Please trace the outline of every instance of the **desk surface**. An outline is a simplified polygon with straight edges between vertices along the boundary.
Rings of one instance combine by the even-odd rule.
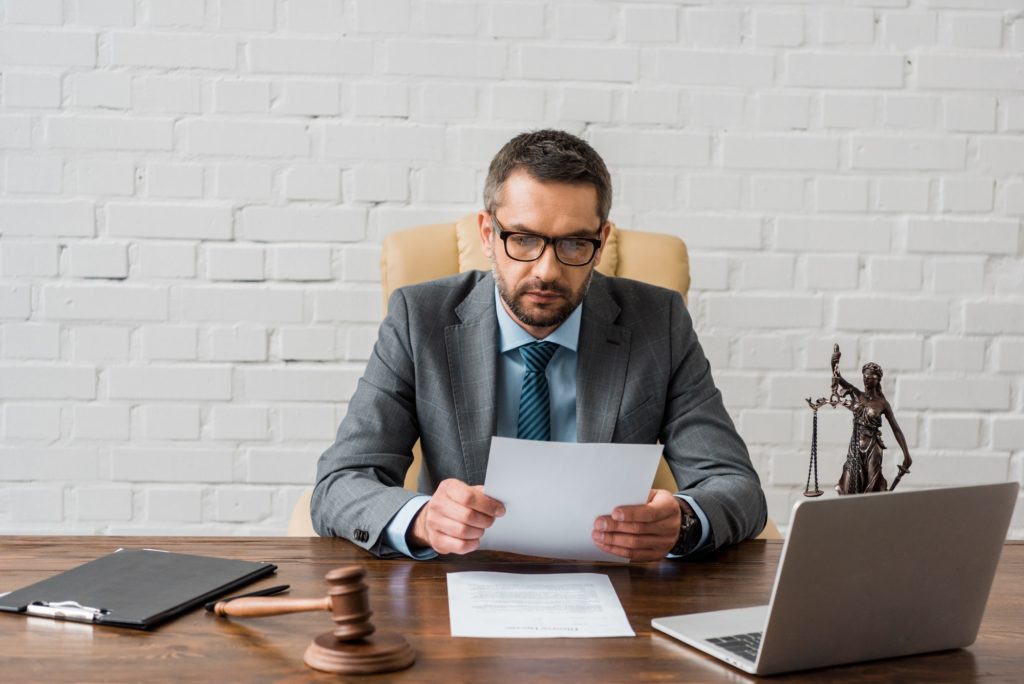
[[[534,682],[759,681],[651,630],[651,617],[767,603],[782,543],[752,540],[698,562],[665,562],[627,566],[559,562],[489,553],[424,562],[380,561],[342,540],[310,538],[0,537],[0,591],[21,587],[124,546],[270,561],[279,565],[278,574],[251,587],[292,584],[291,597],[319,597],[327,593],[323,575],[332,568],[355,562],[366,568],[375,625],[403,633],[417,652],[417,661],[409,671],[358,679],[365,681],[494,682]],[[62,622],[0,612],[0,649],[4,681],[340,681],[335,677],[305,668],[301,656],[313,636],[332,627],[327,613],[308,613],[249,620],[217,618],[199,609],[149,632]],[[638,637],[602,639],[457,639],[450,637],[445,579],[447,571],[494,570],[525,573],[587,571],[608,574]],[[1024,544],[1007,542],[977,642],[971,648],[771,678],[771,682],[796,681],[1019,681],[1024,665]]]

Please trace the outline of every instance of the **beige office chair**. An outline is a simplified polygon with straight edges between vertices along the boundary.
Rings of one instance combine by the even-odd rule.
[[[474,269],[489,270],[490,264],[481,247],[476,214],[469,214],[454,222],[422,226],[390,234],[382,242],[381,271],[385,311],[390,294],[397,288]],[[676,290],[686,298],[690,282],[688,253],[684,242],[675,236],[637,231],[621,230],[613,226],[597,269],[604,275],[625,277]],[[289,527],[289,536],[310,536],[313,532],[309,514],[310,491],[296,503]],[[655,488],[677,491],[676,483],[664,459],[660,462],[654,484]],[[407,472],[405,483],[407,489],[415,490],[422,458],[419,443],[414,446],[414,462]],[[771,519],[760,538],[781,538]]]

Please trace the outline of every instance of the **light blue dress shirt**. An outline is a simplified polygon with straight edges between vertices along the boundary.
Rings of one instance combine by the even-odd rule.
[[[546,369],[549,391],[552,441],[577,442],[576,403],[576,377],[577,351],[583,306],[578,306],[558,328],[543,340],[559,344]],[[497,398],[496,435],[504,437],[516,437],[518,432],[518,413],[525,366],[518,348],[537,340],[512,319],[505,309],[495,287],[500,356],[497,372]],[[415,516],[431,497],[420,495],[408,501],[391,520],[385,530],[385,542],[391,549],[418,560],[433,558],[438,554],[431,549],[411,549],[406,540],[406,534]],[[710,537],[710,524],[705,514],[690,496],[680,495],[694,510],[702,525],[702,535],[698,548],[702,548]]]
[[[551,441],[577,442],[576,403],[576,377],[577,351],[582,312],[582,307],[578,306],[558,328],[543,340],[559,345],[545,371],[549,389]],[[497,378],[497,400],[496,435],[517,438],[519,409],[525,366],[518,348],[524,345],[538,341],[511,318],[503,306],[495,289],[499,337],[500,357]]]

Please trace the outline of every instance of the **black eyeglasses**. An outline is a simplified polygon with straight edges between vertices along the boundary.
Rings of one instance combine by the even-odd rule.
[[[559,262],[569,266],[585,266],[593,260],[602,243],[602,239],[572,236],[556,238],[530,233],[506,231],[497,220],[494,212],[490,212],[492,222],[497,229],[499,238],[503,241],[507,256],[515,261],[528,262],[539,260],[549,243],[553,245],[555,255]]]

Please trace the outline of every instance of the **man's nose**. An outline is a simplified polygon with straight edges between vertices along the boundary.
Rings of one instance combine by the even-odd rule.
[[[555,253],[555,244],[545,244],[545,248],[540,257],[534,262],[533,275],[545,282],[551,282],[561,275],[561,262],[559,262]]]

